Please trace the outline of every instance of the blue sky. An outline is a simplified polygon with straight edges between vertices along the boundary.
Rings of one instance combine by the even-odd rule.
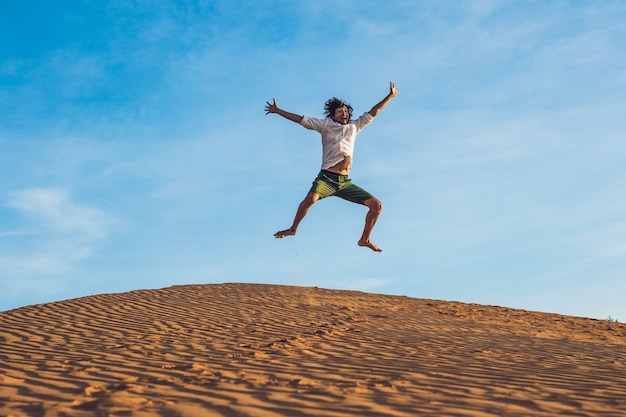
[[[626,3],[619,1],[341,1],[253,1],[159,2],[125,1],[4,2],[0,7],[0,310],[88,295],[194,283],[248,282],[314,286],[486,304],[588,317],[626,320],[626,139],[626,47]],[[292,112],[322,118],[324,100],[335,95],[350,102],[359,116],[387,94],[389,81],[395,81],[401,94],[358,136],[352,179],[384,201],[384,209],[371,239],[384,250],[379,254],[357,246],[366,209],[337,199],[322,200],[311,209],[294,238],[274,239],[272,233],[288,227],[322,160],[318,134],[264,111],[265,102],[275,97],[280,107]]]

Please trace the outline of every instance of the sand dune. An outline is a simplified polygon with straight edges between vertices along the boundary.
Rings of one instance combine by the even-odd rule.
[[[626,416],[626,326],[619,323],[497,307],[305,287],[241,284],[177,286],[165,289],[93,296],[48,304],[31,306],[0,313],[0,416],[422,416]]]

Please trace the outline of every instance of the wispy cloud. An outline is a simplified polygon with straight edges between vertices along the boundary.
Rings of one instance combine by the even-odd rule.
[[[102,211],[86,205],[80,205],[73,202],[67,190],[58,189],[28,189],[13,193],[9,205],[33,216],[36,221],[51,229],[66,233],[76,232],[86,236],[98,238],[105,234],[104,225],[110,221]]]
[[[10,247],[14,240],[19,240],[22,251],[17,252],[13,251],[12,256],[0,256],[0,267],[3,277],[8,277],[22,273],[54,274],[68,270],[76,263],[90,256],[99,242],[107,236],[110,228],[115,222],[114,218],[98,208],[74,202],[68,190],[53,188],[43,188],[39,189],[26,189],[14,192],[9,197],[6,206],[15,210],[23,217],[23,223],[15,230],[1,232],[5,246]]]

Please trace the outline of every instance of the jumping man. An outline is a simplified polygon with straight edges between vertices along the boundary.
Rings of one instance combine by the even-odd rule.
[[[355,120],[351,120],[353,108],[348,104],[334,97],[325,102],[325,111],[326,119],[317,119],[288,112],[278,107],[275,98],[272,103],[266,101],[265,114],[275,113],[308,129],[317,131],[321,134],[322,144],[322,163],[321,170],[304,200],[300,203],[291,227],[285,230],[277,232],[274,236],[278,238],[295,235],[298,226],[312,205],[319,200],[331,196],[336,196],[354,203],[365,205],[369,210],[366,216],[364,229],[358,245],[366,247],[381,253],[381,249],[370,241],[370,235],[382,209],[382,203],[371,194],[353,183],[348,177],[352,164],[355,140],[358,133],[374,119],[387,105],[399,93],[393,82],[390,82],[390,90],[388,95],[371,109]]]

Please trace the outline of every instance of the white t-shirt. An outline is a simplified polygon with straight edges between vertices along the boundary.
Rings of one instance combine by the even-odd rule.
[[[322,138],[322,164],[321,169],[326,169],[331,167],[343,160],[346,155],[352,158],[354,151],[354,145],[357,134],[375,118],[370,113],[366,112],[356,120],[350,120],[346,125],[336,122],[330,118],[322,119],[318,119],[304,116],[300,124],[307,129],[314,130],[320,133]]]

